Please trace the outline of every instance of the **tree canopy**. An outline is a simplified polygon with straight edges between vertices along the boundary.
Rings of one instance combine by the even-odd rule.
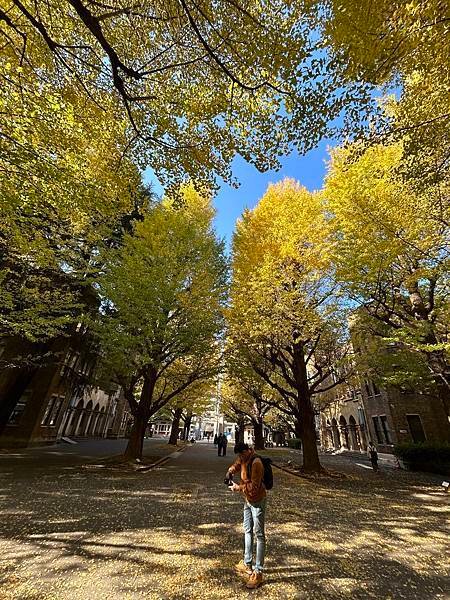
[[[241,342],[252,367],[261,378],[280,394],[297,424],[296,428],[304,443],[304,469],[315,471],[320,469],[316,445],[313,395],[340,383],[339,365],[346,353],[344,312],[334,294],[331,232],[320,195],[309,192],[295,181],[286,180],[270,187],[253,211],[247,211],[238,224],[233,244],[233,274],[229,315],[230,336]]]
[[[349,162],[346,158],[351,149],[334,151],[324,190],[327,205],[336,234],[335,258],[337,278],[351,298],[364,308],[367,313],[382,324],[374,327],[374,334],[424,356],[438,384],[445,382],[448,389],[448,353],[449,349],[448,328],[450,313],[448,296],[449,242],[449,205],[441,184],[430,185],[418,192],[412,184],[398,177],[396,168],[402,160],[403,149],[400,144],[386,146],[378,145],[364,151],[358,160]]]
[[[371,122],[371,137],[383,143],[402,140],[404,145],[403,161],[400,172],[420,185],[425,182],[447,179],[450,154],[450,89],[449,85],[450,65],[448,58],[450,54],[449,3],[442,0],[414,0],[407,2],[384,0],[379,1],[329,0],[324,3],[325,9],[320,22],[320,27],[325,45],[345,78],[351,81],[369,82],[389,96],[385,103],[384,119],[381,112]],[[360,119],[358,114],[350,115],[356,124]]]
[[[4,2],[0,15],[0,23],[5,42],[0,77],[11,93],[20,95],[16,111],[22,111],[22,96],[35,107],[34,120],[40,124],[41,93],[52,90],[64,99],[81,95],[92,110],[108,110],[113,106],[119,121],[127,123],[127,141],[135,149],[134,156],[141,166],[150,166],[163,182],[178,180],[187,173],[195,181],[210,180],[214,172],[230,180],[230,164],[236,152],[262,169],[277,167],[277,157],[288,151],[291,142],[302,150],[311,149],[328,130],[328,125],[341,111],[364,105],[370,97],[365,90],[366,84],[354,85],[344,80],[323,45],[319,32],[321,2],[299,1],[243,2],[226,0],[197,3],[187,0],[130,3],[85,2],[81,0],[48,1],[13,0]]]
[[[130,442],[130,455],[139,456],[142,450],[142,440],[149,418],[172,399],[199,380],[210,379],[220,367],[218,338],[222,327],[222,304],[225,300],[227,269],[221,242],[217,241],[211,226],[213,212],[208,201],[188,186],[181,191],[185,201],[180,207],[167,199],[151,209],[142,222],[136,224],[134,234],[127,234],[121,247],[110,252],[104,276],[99,281],[100,292],[103,299],[103,316],[97,329],[100,340],[105,368],[123,388],[136,421]],[[140,398],[135,397],[139,384],[141,388]]]

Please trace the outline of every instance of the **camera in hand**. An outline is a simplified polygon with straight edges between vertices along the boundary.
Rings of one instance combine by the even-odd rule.
[[[233,476],[231,473],[227,473],[227,475],[224,480],[224,484],[228,486],[231,486],[233,483]]]

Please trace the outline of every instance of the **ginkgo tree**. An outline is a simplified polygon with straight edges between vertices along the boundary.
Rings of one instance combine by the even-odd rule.
[[[372,83],[388,94],[383,118],[372,120],[372,137],[385,142],[402,140],[404,145],[403,161],[398,169],[417,185],[436,180],[448,180],[450,152],[450,88],[448,83],[450,74],[450,35],[448,25],[450,17],[449,3],[441,0],[413,0],[406,2],[398,0],[331,0],[324,3],[324,10],[321,14],[319,27],[324,44],[346,80]],[[355,112],[351,118],[356,124],[361,118]],[[391,92],[395,89],[397,98]]]
[[[5,86],[0,99],[1,113],[8,116],[0,130],[0,335],[3,348],[0,373],[0,432],[4,428],[18,400],[37,372],[48,366],[47,379],[36,384],[33,403],[37,410],[45,399],[45,394],[52,377],[50,366],[63,359],[83,314],[96,308],[97,299],[92,284],[99,271],[98,255],[101,247],[118,242],[125,224],[138,216],[140,208],[149,200],[138,170],[127,158],[121,159],[126,142],[124,124],[110,112],[87,105],[82,97],[63,97],[58,89],[33,88],[32,99],[13,86]],[[36,399],[39,388],[42,398]]]
[[[310,149],[328,130],[328,123],[344,109],[349,110],[365,104],[370,96],[362,90],[368,85],[349,85],[344,89],[341,75],[323,47],[323,40],[318,34],[323,2],[273,0],[266,2],[224,0],[198,3],[191,0],[143,1],[136,3],[89,2],[85,0],[4,0],[0,10],[0,27],[4,36],[3,57],[0,74],[3,83],[25,97],[34,89],[57,90],[64,96],[78,94],[89,104],[101,109],[104,103],[116,102],[119,121],[126,118],[129,146],[139,164],[151,167],[163,182],[179,181],[187,172],[194,181],[211,180],[215,172],[230,180],[230,163],[237,153],[263,169],[276,167],[278,156],[287,152],[291,142],[302,150]],[[40,97],[36,99],[35,119],[39,120]]]
[[[231,299],[228,313],[228,327],[249,351],[250,361],[252,355],[259,358],[251,363],[257,374],[285,399],[297,421],[303,444],[303,468],[307,471],[321,471],[318,454],[315,427],[314,396],[341,383],[342,377],[339,368],[347,353],[345,311],[334,294],[332,254],[333,243],[320,194],[309,192],[295,181],[286,180],[270,187],[253,211],[246,211],[238,223],[233,242]],[[260,367],[264,362],[271,367]]]
[[[352,300],[363,307],[368,316],[379,323],[372,330],[387,343],[393,343],[422,356],[448,405],[450,389],[449,340],[450,307],[448,290],[450,205],[448,201],[448,189],[443,189],[441,184],[431,185],[418,192],[410,183],[398,177],[397,166],[403,161],[403,147],[399,144],[387,146],[379,145],[366,150],[358,160],[348,161],[347,156],[351,149],[338,149],[333,152],[324,192],[331,225],[334,229],[336,242],[335,249],[336,277]]]
[[[118,227],[124,214],[132,210],[141,179],[137,167],[122,156],[126,145],[126,123],[117,117],[114,104],[105,93],[102,108],[89,104],[81,95],[64,93],[61,89],[31,81],[24,94],[7,79],[0,98],[0,111],[3,116],[0,138],[0,275],[2,282],[0,305],[2,316],[0,331],[3,336],[18,336],[37,341],[58,335],[71,320],[78,300],[80,282],[86,282],[92,268],[92,256],[98,245]],[[54,284],[47,284],[53,277]]]
[[[167,199],[152,209],[141,223],[137,224],[133,235],[125,235],[123,246],[109,255],[107,271],[98,283],[103,300],[103,315],[97,328],[104,366],[114,380],[122,386],[134,419],[126,454],[127,458],[139,458],[142,454],[143,437],[150,417],[170,401],[200,380],[211,379],[220,364],[218,337],[222,327],[222,306],[226,292],[227,269],[222,243],[217,240],[212,229],[213,211],[207,198],[200,195],[189,185],[181,191],[184,201],[181,206]]]
[[[137,161],[151,167],[163,181],[180,180],[187,172],[194,180],[209,179],[216,173],[230,179],[230,163],[237,153],[264,169],[275,167],[279,155],[288,152],[292,145],[303,151],[313,147],[321,137],[337,130],[336,119],[344,112],[352,134],[359,133],[369,114],[381,115],[373,91],[397,88],[402,94],[394,122],[387,121],[394,135],[409,132],[409,154],[419,154],[422,143],[435,158],[433,140],[439,138],[442,151],[434,172],[448,168],[449,126],[448,99],[449,9],[443,0],[381,1],[375,5],[372,0],[277,0],[266,2],[225,0],[197,3],[190,0],[171,0],[167,2],[112,3],[81,0],[4,0],[0,7],[0,26],[4,41],[0,71],[3,85],[18,95],[16,113],[21,111],[22,99],[31,98],[36,106],[32,119],[39,124],[41,96],[56,90],[64,97],[78,95],[97,109],[114,102],[119,119],[127,122],[127,139]]]

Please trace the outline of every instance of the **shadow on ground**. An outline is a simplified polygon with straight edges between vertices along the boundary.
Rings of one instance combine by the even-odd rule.
[[[211,447],[196,446],[163,467],[144,473],[121,473],[114,469],[71,466],[20,472],[2,467],[0,489],[1,524],[0,531],[0,598],[7,600],[93,600],[146,598],[160,600],[244,598],[311,599],[444,599],[444,554],[447,542],[445,524],[446,498],[434,480],[411,477],[373,476],[371,472],[341,480],[306,481],[277,471],[268,511],[266,581],[260,590],[249,592],[233,574],[232,567],[241,557],[241,500],[227,490],[222,481],[229,458],[218,458]]]

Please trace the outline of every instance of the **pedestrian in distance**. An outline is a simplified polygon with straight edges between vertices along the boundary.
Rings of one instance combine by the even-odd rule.
[[[221,432],[218,437],[218,456],[225,456],[226,454],[226,447],[227,441],[225,437]]]
[[[368,455],[374,472],[378,472],[378,455],[377,450],[373,443],[370,442],[368,448]]]
[[[219,435],[215,434],[213,440],[214,446],[216,447],[218,443],[218,436]]]
[[[262,584],[266,541],[265,534],[266,490],[264,483],[264,466],[260,457],[256,456],[254,450],[244,443],[236,443],[234,451],[238,456],[236,460],[229,468],[226,476],[231,482],[229,489],[234,492],[241,492],[244,497],[243,522],[244,534],[244,559],[235,566],[235,571],[240,575],[248,577],[246,587],[250,589],[257,589]],[[241,483],[231,481],[234,473],[240,473]],[[255,564],[253,569],[253,557],[254,535],[256,539],[256,551]]]
[[[226,456],[227,446],[228,443],[228,439],[225,434],[223,434],[222,439],[222,456]]]

